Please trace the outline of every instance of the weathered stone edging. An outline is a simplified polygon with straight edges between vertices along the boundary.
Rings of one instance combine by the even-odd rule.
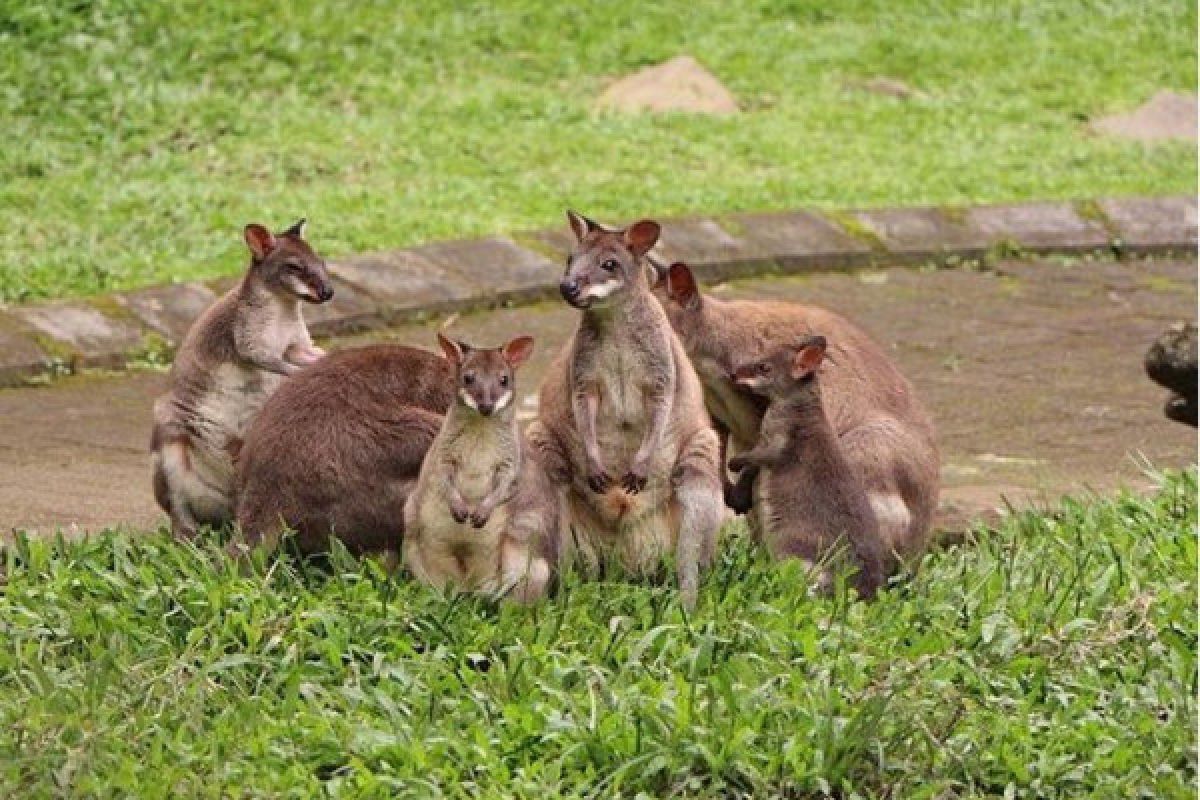
[[[710,281],[772,272],[792,273],[898,264],[951,263],[982,258],[992,252],[1022,252],[1035,255],[1109,252],[1121,257],[1196,253],[1197,205],[1195,197],[1117,198],[1076,203],[1038,203],[961,208],[895,208],[838,212],[794,211],[664,220],[664,234],[655,254],[663,261],[686,260],[701,278]],[[318,335],[366,330],[436,314],[533,301],[553,294],[570,240],[566,229],[438,243],[408,249],[343,258],[330,262],[338,292],[330,305],[305,309],[311,328]],[[89,367],[121,367],[145,351],[149,343],[177,344],[197,314],[230,285],[230,278],[208,283],[193,282],[147,288],[108,296],[0,309],[0,386],[19,385],[38,375]]]

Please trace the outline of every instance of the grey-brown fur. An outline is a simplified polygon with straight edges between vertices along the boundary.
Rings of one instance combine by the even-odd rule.
[[[244,234],[253,258],[243,280],[202,314],[190,329],[178,351],[170,373],[168,391],[155,402],[151,444],[154,495],[160,506],[169,514],[174,535],[189,538],[201,524],[219,525],[232,520],[234,462],[245,431],[260,408],[285,377],[316,361],[324,353],[313,345],[302,315],[302,302],[326,302],[333,293],[325,263],[303,239],[303,221],[275,236],[259,225],[248,225]]]
[[[537,460],[529,457],[515,418],[515,372],[532,351],[533,340],[522,336],[498,349],[479,349],[438,336],[447,359],[456,369],[457,396],[423,463],[416,486],[405,506],[404,562],[420,581],[439,588],[449,585],[494,596],[508,595],[521,602],[533,602],[545,593],[557,550],[560,499]]]
[[[745,451],[756,443],[764,410],[761,400],[735,386],[730,374],[736,364],[761,358],[809,333],[827,336],[832,345],[820,373],[821,394],[829,422],[840,440],[842,453],[862,483],[878,519],[883,538],[890,551],[905,559],[921,555],[928,544],[939,491],[939,458],[934,427],[910,384],[876,343],[849,320],[822,308],[779,302],[727,301],[701,294],[687,266],[674,263],[659,288],[663,306],[703,382],[706,405],[725,434],[729,452]],[[753,473],[748,470],[739,486],[731,487],[731,499],[743,506]]]
[[[883,581],[886,550],[864,488],[842,452],[841,445],[824,411],[816,370],[826,350],[826,340],[820,336],[803,339],[793,347],[780,348],[768,357],[735,369],[736,382],[769,400],[756,446],[732,458],[732,469],[758,468],[755,503],[762,526],[760,535],[774,558],[798,557],[812,564],[825,564],[847,545],[856,571],[852,581],[862,597],[871,598]]]
[[[306,552],[325,550],[331,537],[340,538],[353,553],[398,553],[403,533],[403,507],[416,481],[423,458],[441,426],[442,416],[454,398],[454,374],[445,360],[428,350],[383,344],[335,352],[285,383],[268,401],[247,434],[237,466],[237,525],[247,546],[275,547],[284,528],[296,531],[298,548]]]
[[[658,237],[658,224],[644,220],[623,231],[608,230],[576,214],[568,214],[578,241],[560,288],[568,302],[583,310],[578,328],[550,368],[540,392],[538,419],[530,426],[529,437],[555,480],[564,486],[572,535],[568,544],[574,555],[590,565],[613,559],[629,570],[644,572],[656,566],[664,554],[675,551],[683,603],[694,605],[700,567],[711,559],[722,514],[717,439],[704,408],[701,386],[663,311],[650,290],[643,257]]]

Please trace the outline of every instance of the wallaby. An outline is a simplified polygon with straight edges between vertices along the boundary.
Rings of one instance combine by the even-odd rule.
[[[774,558],[799,557],[811,565],[820,564],[836,554],[839,543],[848,544],[857,566],[854,583],[861,597],[872,598],[883,580],[886,552],[875,517],[857,475],[846,460],[823,406],[817,373],[826,351],[826,339],[816,335],[801,340],[793,347],[779,348],[766,358],[735,368],[735,383],[769,400],[756,446],[733,457],[730,468],[741,470],[752,466],[759,469],[754,498],[763,527],[761,537]],[[823,569],[819,585],[828,588],[830,574]]]
[[[304,219],[276,236],[259,223],[245,226],[244,236],[252,261],[243,279],[199,317],[181,343],[169,376],[169,390],[155,401],[151,446],[154,494],[158,503],[169,515],[174,536],[189,539],[201,524],[220,525],[233,519],[234,460],[248,424],[285,377],[317,361],[324,353],[313,344],[301,313],[302,302],[325,303],[334,296],[326,265],[304,239]]]
[[[426,350],[387,343],[334,352],[286,382],[267,402],[246,435],[237,466],[237,520],[239,537],[229,549],[237,557],[250,548],[275,549],[284,530],[295,531],[297,548],[307,553],[326,550],[331,537],[337,537],[355,554],[375,553],[398,559],[403,535],[403,509],[426,453],[455,394],[454,373],[442,357]]]
[[[644,219],[623,230],[607,229],[572,211],[567,214],[577,240],[559,288],[566,302],[583,312],[577,330],[553,363],[540,390],[539,415],[528,431],[531,444],[539,450],[552,477],[565,486],[574,555],[593,568],[612,558],[628,570],[644,573],[654,568],[665,554],[674,551],[683,605],[695,606],[700,568],[712,558],[723,513],[717,438],[704,407],[701,385],[651,288],[643,258],[658,239],[659,224]]]
[[[920,555],[927,546],[938,501],[939,458],[933,426],[911,386],[879,346],[867,334],[845,318],[821,308],[781,302],[727,301],[701,293],[690,268],[677,262],[662,272],[658,286],[660,299],[703,384],[706,403],[725,436],[725,449],[733,453],[751,448],[758,439],[765,406],[763,399],[737,386],[732,376],[735,365],[760,359],[803,336],[816,333],[827,336],[832,343],[821,369],[820,389],[826,414],[841,446],[842,453],[866,491],[888,551],[905,560]],[[725,484],[730,505],[743,513],[751,507],[754,467],[742,471],[736,484]]]
[[[536,459],[529,458],[518,427],[515,411],[515,372],[531,356],[534,340],[526,336],[513,339],[500,349],[479,349],[438,334],[439,344],[456,374],[457,396],[423,462],[418,481],[405,506],[404,563],[417,579],[438,589],[448,585],[493,596],[510,595],[519,602],[530,603],[544,596],[557,550],[559,498]]]

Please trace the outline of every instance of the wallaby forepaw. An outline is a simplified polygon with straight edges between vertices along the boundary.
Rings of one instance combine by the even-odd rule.
[[[487,523],[490,517],[490,513],[485,513],[477,510],[469,516],[470,523],[474,528],[479,529],[483,528]]]
[[[735,512],[739,514],[746,514],[752,509],[753,503],[751,492],[744,491],[736,485],[724,490],[724,501],[726,505]]]
[[[587,477],[587,483],[590,489],[595,493],[602,493],[608,490],[612,483],[612,479],[608,472],[602,468],[591,472]]]
[[[625,474],[622,480],[622,486],[627,493],[632,494],[637,494],[646,487],[647,479],[645,475],[633,470]]]
[[[470,515],[467,508],[451,507],[450,511],[452,517],[457,524],[461,524],[465,523]]]

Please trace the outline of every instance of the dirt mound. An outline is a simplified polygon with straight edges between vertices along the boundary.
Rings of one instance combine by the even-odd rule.
[[[1167,139],[1197,139],[1197,94],[1163,90],[1158,92],[1147,102],[1128,113],[1108,116],[1094,121],[1090,127],[1095,133],[1142,141],[1155,141]]]
[[[596,101],[597,107],[626,112],[680,112],[714,114],[731,114],[739,111],[736,100],[717,78],[694,59],[687,55],[679,56],[661,64],[645,68],[621,79],[609,86]]]

